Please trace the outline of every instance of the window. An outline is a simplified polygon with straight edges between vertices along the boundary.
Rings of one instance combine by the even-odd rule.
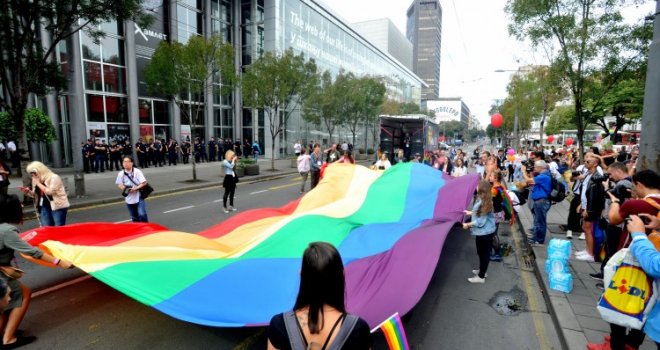
[[[88,121],[99,122],[105,122],[104,113],[105,108],[104,105],[103,96],[97,95],[87,94],[87,117]]]
[[[178,41],[185,44],[191,36],[201,34],[201,28],[200,23],[202,23],[201,13],[197,11],[181,5],[177,5],[177,15],[178,37]]]
[[[171,121],[169,107],[169,103],[166,101],[153,101],[153,107],[155,123],[158,124],[169,124]]]
[[[83,64],[84,68],[84,72],[85,86],[86,89],[91,90],[102,91],[101,64],[90,62],[85,61]]]
[[[122,97],[105,96],[106,108],[107,122],[120,123],[129,123],[127,103],[127,98]]]
[[[140,124],[151,124],[152,122],[152,117],[151,110],[152,110],[150,101],[146,100],[139,100],[138,104],[139,120]]]
[[[107,65],[103,65],[104,87],[104,91],[122,93],[126,93],[126,82],[125,69],[120,67],[113,66]]]

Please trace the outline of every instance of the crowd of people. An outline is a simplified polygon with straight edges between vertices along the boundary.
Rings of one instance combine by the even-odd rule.
[[[223,161],[224,154],[230,150],[239,156],[252,157],[256,159],[263,153],[257,140],[250,142],[247,138],[242,142],[238,140],[234,141],[230,138],[217,140],[212,136],[208,142],[196,136],[192,142],[187,138],[178,142],[171,137],[168,142],[165,138],[144,139],[140,137],[134,145],[129,139],[119,140],[113,139],[108,145],[104,139],[89,138],[86,143],[81,144],[81,150],[84,170],[86,173],[122,170],[121,162],[124,156],[128,155],[132,156],[134,152],[137,156],[137,165],[141,168],[157,167],[177,165],[179,163],[188,164],[193,156],[196,163]]]

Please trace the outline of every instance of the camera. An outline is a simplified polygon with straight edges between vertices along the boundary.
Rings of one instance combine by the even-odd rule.
[[[595,183],[601,183],[609,179],[609,174],[607,173],[602,174],[604,175],[597,174],[599,173],[594,173],[591,178],[591,182],[592,181]]]
[[[533,172],[534,164],[528,160],[522,160],[521,163],[522,166],[526,168],[526,172],[528,173],[532,173]]]
[[[133,186],[126,186],[122,192],[122,196],[125,197],[127,197],[129,194],[129,192],[132,187]]]
[[[581,175],[581,172],[577,171],[572,171],[571,175],[573,179],[574,178],[575,178]]]
[[[630,190],[632,190],[632,186],[627,186],[622,184],[620,185],[616,185],[612,188],[607,191],[607,192],[611,193],[618,199],[622,202],[627,199],[631,198],[631,194]]]

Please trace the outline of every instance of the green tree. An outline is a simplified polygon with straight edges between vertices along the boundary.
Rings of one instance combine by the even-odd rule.
[[[348,128],[352,134],[352,144],[356,146],[356,136],[358,127],[361,122],[367,125],[374,122],[378,116],[378,112],[385,99],[386,88],[382,82],[376,78],[366,76],[360,78],[354,79],[349,86],[350,93],[346,97],[350,104],[346,114],[344,114],[344,123]]]
[[[17,135],[16,125],[11,115],[7,112],[0,112],[0,125],[3,125],[0,128],[0,143],[8,140],[15,140]]]
[[[576,129],[575,118],[575,110],[573,105],[566,106],[558,106],[550,113],[545,130],[546,135],[552,135],[557,134],[561,132],[561,130],[572,130]]]
[[[513,20],[509,27],[510,33],[520,40],[529,39],[534,47],[550,42],[557,48],[556,57],[551,63],[566,83],[573,98],[579,146],[583,147],[584,131],[588,122],[585,116],[585,93],[588,89],[587,78],[602,67],[606,67],[610,73],[610,84],[620,80],[627,71],[635,70],[646,59],[649,41],[640,33],[645,31],[640,25],[629,25],[625,23],[620,10],[634,1],[588,0],[508,0],[506,10]]]
[[[213,102],[206,100],[206,92],[212,90],[214,81],[222,83],[219,93],[226,96],[231,93],[236,79],[234,67],[234,52],[231,45],[224,42],[220,36],[215,35],[208,39],[197,36],[192,36],[186,44],[162,41],[145,69],[145,79],[148,90],[152,93],[164,96],[177,104],[183,116],[182,120],[190,125],[192,133],[200,123],[200,116],[203,116],[204,104]],[[197,181],[196,164],[193,156],[192,166],[193,172],[193,181]]]
[[[36,108],[30,108],[25,111],[24,117],[26,137],[28,142],[46,143],[50,143],[56,140],[56,136],[55,129],[49,116],[40,109]]]
[[[0,108],[8,112],[16,128],[19,149],[26,146],[24,135],[24,118],[30,94],[43,95],[51,91],[61,91],[67,84],[62,70],[54,57],[55,49],[60,43],[73,35],[83,28],[88,28],[92,37],[99,38],[104,34],[97,29],[100,23],[115,20],[115,18],[131,19],[142,25],[147,25],[152,19],[142,11],[141,0],[91,0],[85,1],[69,0],[47,1],[40,0],[26,1],[18,1],[0,0],[0,27],[0,84],[2,88],[0,95]],[[49,33],[47,40],[42,41],[42,30]]]
[[[245,105],[254,108],[263,109],[269,122],[269,129],[272,141],[271,146],[272,155],[271,162],[271,169],[275,171],[274,162],[277,137],[288,123],[290,115],[307,96],[316,84],[317,76],[317,68],[313,59],[305,60],[303,53],[296,56],[291,48],[281,54],[275,54],[268,52],[247,68],[242,78],[243,96]]]
[[[346,79],[344,71],[340,72],[334,82],[329,71],[325,71],[319,77],[315,86],[311,87],[303,103],[302,114],[304,120],[314,123],[318,125],[324,125],[329,134],[329,142],[333,143],[333,135],[336,128],[342,121],[342,110],[347,97],[347,91],[344,80]]]
[[[381,105],[380,108],[380,114],[389,115],[399,115],[401,114],[400,103],[397,102],[390,99],[385,99]]]

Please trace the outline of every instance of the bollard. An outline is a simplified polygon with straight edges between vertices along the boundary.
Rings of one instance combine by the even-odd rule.
[[[78,172],[74,174],[74,181],[75,193],[76,197],[80,198],[85,196],[85,188],[84,173],[80,172]]]

